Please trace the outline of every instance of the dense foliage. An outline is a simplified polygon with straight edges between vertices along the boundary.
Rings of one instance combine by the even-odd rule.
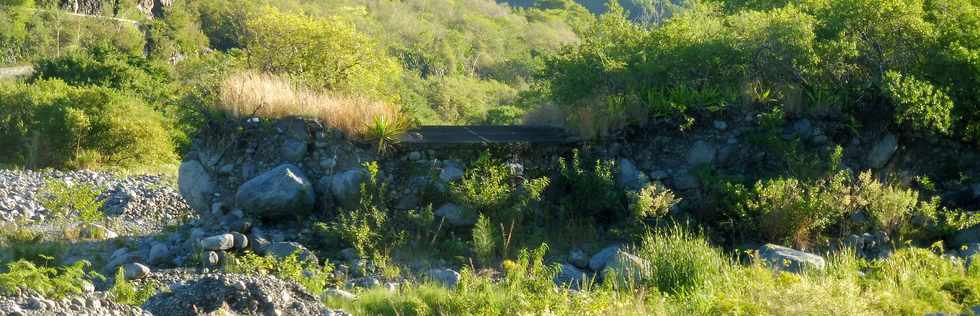
[[[949,131],[964,139],[976,140],[977,94],[971,87],[977,86],[976,56],[978,51],[977,38],[978,5],[968,1],[908,1],[858,0],[854,1],[805,1],[800,3],[772,2],[727,2],[723,5],[704,3],[655,27],[641,28],[628,21],[621,11],[613,10],[600,18],[584,32],[582,45],[567,47],[547,60],[542,76],[552,100],[576,113],[585,112],[608,122],[584,122],[588,128],[605,128],[644,122],[644,116],[623,115],[633,111],[668,120],[682,127],[688,126],[693,119],[747,106],[776,106],[784,108],[787,115],[828,117],[853,116],[866,120],[871,117],[858,115],[872,109],[883,109],[894,116],[894,122],[915,131],[945,133]]]
[[[15,149],[2,151],[0,158],[3,162],[35,167],[61,167],[78,168],[108,165],[130,166],[149,165],[173,161],[175,157],[174,145],[169,126],[163,116],[140,100],[108,88],[87,86],[79,87],[71,86],[60,80],[42,80],[32,83],[4,84],[0,92],[0,139],[3,147]]]

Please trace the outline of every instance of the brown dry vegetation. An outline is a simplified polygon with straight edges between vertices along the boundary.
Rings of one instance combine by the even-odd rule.
[[[362,138],[369,132],[369,128],[379,119],[400,121],[402,114],[397,106],[363,97],[318,92],[292,83],[285,78],[270,74],[249,71],[229,76],[224,82],[221,88],[221,101],[214,106],[219,110],[238,118],[257,117],[273,119],[291,116],[297,116],[314,118],[343,132],[348,136]]]

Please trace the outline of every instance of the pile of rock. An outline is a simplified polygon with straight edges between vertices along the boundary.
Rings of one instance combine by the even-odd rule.
[[[24,291],[8,296],[0,296],[0,315],[20,316],[29,315],[77,315],[108,316],[151,315],[140,308],[116,303],[107,298],[107,292],[94,292],[94,288],[89,287],[87,294],[74,295],[58,300],[47,299],[36,293]]]
[[[206,274],[190,276],[170,286],[170,291],[161,293],[152,297],[143,305],[144,309],[156,315],[199,315],[223,311],[230,314],[253,315],[349,315],[341,311],[330,310],[323,306],[317,298],[307,292],[297,284],[280,280],[269,276],[229,274]]]
[[[40,222],[50,218],[51,212],[43,207],[40,202],[44,196],[44,191],[47,181],[62,181],[69,185],[78,184],[92,185],[104,190],[98,199],[104,201],[103,211],[110,216],[119,216],[126,225],[136,228],[144,228],[169,224],[190,216],[187,205],[177,191],[167,185],[160,176],[118,177],[109,173],[90,171],[42,171],[16,170],[0,170],[0,222],[21,219]]]
[[[589,282],[602,282],[607,278],[614,275],[616,284],[628,284],[642,280],[649,271],[650,265],[648,261],[630,253],[623,245],[610,245],[589,257],[581,249],[575,249],[570,252],[554,280],[556,284],[576,289]]]

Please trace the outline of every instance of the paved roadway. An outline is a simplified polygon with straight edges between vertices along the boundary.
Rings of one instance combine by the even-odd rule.
[[[0,67],[0,79],[7,78],[13,78],[23,76],[28,76],[33,72],[33,68],[30,66],[17,66],[13,67]]]
[[[518,143],[541,144],[561,144],[577,142],[579,139],[560,128],[541,126],[498,126],[476,125],[474,126],[422,126],[411,130],[402,137],[402,142],[412,144],[501,144]]]

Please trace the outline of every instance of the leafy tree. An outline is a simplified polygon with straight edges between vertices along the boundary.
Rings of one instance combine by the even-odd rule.
[[[111,46],[102,44],[80,51],[71,52],[60,57],[41,59],[34,64],[35,72],[31,81],[58,79],[75,86],[94,85],[130,92],[153,103],[163,103],[174,97],[175,91],[169,71],[165,68],[137,54],[123,52]]]
[[[69,168],[100,166],[123,166],[146,165],[173,161],[176,157],[171,135],[161,114],[146,105],[139,99],[118,93],[111,89],[100,87],[72,87],[59,80],[40,80],[30,84],[6,84],[0,93],[0,142],[7,148],[14,148],[0,153],[0,161],[36,168],[44,167]]]
[[[386,98],[394,98],[396,90],[391,79],[399,77],[401,69],[395,60],[378,51],[378,43],[369,37],[357,31],[353,24],[340,17],[315,18],[303,15],[284,13],[268,6],[246,23],[250,33],[247,41],[248,61],[250,65],[263,71],[288,74],[301,80],[312,86],[331,90],[344,91]]]
[[[895,107],[895,121],[918,131],[930,131],[942,134],[948,133],[952,122],[951,111],[953,107],[953,102],[948,95],[928,82],[919,80],[913,76],[904,76],[896,72],[886,72],[884,82],[884,92]]]

